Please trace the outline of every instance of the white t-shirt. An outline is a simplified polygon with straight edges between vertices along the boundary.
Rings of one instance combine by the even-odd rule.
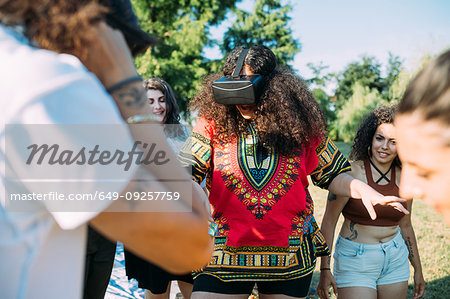
[[[30,212],[10,212],[5,206],[7,194],[5,188],[7,176],[5,168],[14,169],[16,165],[6,165],[5,146],[12,146],[6,140],[5,124],[124,124],[113,100],[105,91],[96,77],[87,71],[77,58],[31,47],[21,35],[0,24],[0,80],[2,88],[0,88],[0,201],[0,298],[81,298],[84,264],[87,222],[112,202],[105,201],[97,207],[96,211],[82,212],[50,212],[45,203],[38,203],[38,208]],[[129,177],[115,183],[111,191],[120,192],[135,171],[128,171]],[[95,182],[80,184],[81,192],[91,192],[95,186]],[[128,133],[126,142],[133,143]],[[63,172],[58,174],[63,180],[66,174]],[[72,180],[73,173],[66,173]],[[83,173],[79,172],[79,178],[83,179]]]

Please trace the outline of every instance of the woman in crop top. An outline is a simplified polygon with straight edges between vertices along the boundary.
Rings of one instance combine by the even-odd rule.
[[[322,298],[329,298],[329,287],[332,286],[335,293],[339,292],[339,298],[364,298],[371,299],[406,298],[410,273],[409,268],[408,257],[414,269],[414,278],[415,290],[412,298],[421,298],[424,292],[425,284],[415,235],[411,221],[411,214],[405,215],[392,207],[384,206],[375,206],[377,218],[372,220],[361,202],[352,198],[336,196],[330,193],[322,223],[321,229],[329,247],[333,244],[334,234],[337,221],[341,212],[345,218],[335,246],[334,261],[334,278],[330,268],[330,256],[322,257],[318,295]],[[351,175],[367,183],[376,190],[384,195],[391,195],[398,196],[400,179],[401,165],[397,155],[393,122],[396,106],[381,106],[368,115],[362,122],[354,140],[350,156],[353,160]],[[410,212],[412,207],[412,199],[403,204]]]

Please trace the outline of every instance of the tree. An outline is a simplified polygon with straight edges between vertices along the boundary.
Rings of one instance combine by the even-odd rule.
[[[384,80],[385,82],[385,86],[388,90],[382,90],[385,92],[389,90],[395,81],[396,81],[399,75],[403,69],[403,62],[400,58],[399,56],[395,56],[390,52],[389,51],[389,56],[387,70],[387,74]],[[393,99],[389,98],[387,99],[390,101]]]
[[[209,36],[209,27],[218,24],[225,19],[226,15],[238,0],[176,0],[172,1],[156,0],[132,0],[135,11],[140,21],[140,26],[146,31],[156,36],[161,40],[160,44],[150,48],[142,55],[135,60],[139,73],[145,77],[160,77],[167,81],[173,88],[177,96],[181,110],[185,112],[187,105],[187,100],[193,96],[200,85],[201,78],[209,73],[208,61],[202,55],[203,49],[212,42]]]
[[[242,0],[176,0],[172,1],[156,0],[132,0],[137,15],[144,30],[160,38],[161,43],[149,49],[135,60],[139,73],[145,77],[160,77],[167,81],[173,88],[176,94],[181,111],[186,111],[188,100],[193,97],[201,86],[201,79],[207,74],[220,71],[224,59],[208,60],[203,55],[203,51],[207,46],[218,45],[224,55],[237,45],[263,44],[271,48],[277,56],[281,64],[286,64],[291,61],[300,48],[299,42],[292,38],[292,31],[288,26],[290,18],[287,14],[292,8],[288,5],[282,6],[278,0],[256,0],[254,12],[250,14],[235,8],[235,4]],[[210,27],[218,25],[226,18],[232,18],[234,13],[238,19],[226,33],[223,41],[213,40],[209,35]],[[249,22],[254,25],[248,27]]]
[[[243,10],[237,9],[233,10],[237,17],[234,24],[225,32],[223,43],[220,48],[224,55],[229,52],[237,46],[243,45],[248,47],[257,44],[265,45],[273,51],[281,65],[287,65],[300,50],[300,43],[292,37],[292,29],[288,26],[291,19],[288,14],[293,8],[289,5],[282,5],[280,0],[256,0],[253,12],[249,13]]]
[[[387,103],[392,101],[395,95],[391,88],[397,80],[402,69],[402,62],[400,58],[389,53],[389,58],[386,70],[386,76],[382,77],[381,64],[373,57],[362,57],[360,62],[356,61],[349,64],[343,72],[339,73],[336,77],[338,86],[333,97],[336,101],[335,105],[337,116],[336,120],[330,125],[338,134],[339,138],[351,141],[363,116],[382,102]]]
[[[350,98],[337,113],[336,126],[338,130],[339,136],[344,142],[350,142],[353,140],[356,133],[363,118],[380,104],[385,104],[387,100],[384,100],[376,89],[371,89],[359,82],[356,82],[352,89],[352,95]]]
[[[373,57],[362,56],[362,62],[357,62],[357,61],[350,63],[342,73],[338,74],[336,78],[338,86],[335,92],[336,100],[336,110],[340,110],[351,97],[353,93],[353,86],[357,81],[362,86],[377,90],[381,95],[383,92],[385,82],[381,76],[381,69],[380,71],[381,64]]]
[[[329,68],[321,62],[316,65],[312,63],[307,63],[307,67],[312,71],[313,77],[309,79],[305,79],[305,81],[312,89],[313,96],[314,96],[326,118],[328,128],[331,129],[332,125],[336,118],[334,102],[332,101],[330,96],[326,93],[324,89],[327,85],[333,78],[333,73],[327,73],[323,74],[323,71]]]
[[[332,80],[335,75],[332,73],[327,73],[323,74],[323,71],[329,68],[329,66],[324,65],[322,61],[319,64],[307,63],[307,67],[310,69],[313,74],[313,77],[304,81],[306,81],[308,85],[312,85],[323,88],[324,87]]]
[[[427,54],[422,57],[418,63],[414,66],[412,70],[407,71],[402,69],[393,82],[390,88],[389,92],[389,96],[392,101],[398,101],[402,98],[407,86],[412,78],[416,76],[418,72],[424,68],[436,55]]]

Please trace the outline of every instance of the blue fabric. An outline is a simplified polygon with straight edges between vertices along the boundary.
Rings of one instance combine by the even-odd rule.
[[[134,299],[138,298],[139,299],[144,298],[144,290],[139,288],[137,281],[133,279],[129,281],[126,275],[125,270],[124,251],[122,243],[117,242],[116,253],[114,262],[114,266],[112,272],[110,280],[106,293],[105,297],[106,299],[127,298]]]
[[[343,238],[339,235],[335,248],[334,259],[334,275],[338,288],[347,287],[368,287],[376,289],[378,285],[383,285],[396,283],[409,280],[410,274],[408,255],[408,250],[399,230],[396,236],[388,242],[377,244],[363,244],[351,241]]]

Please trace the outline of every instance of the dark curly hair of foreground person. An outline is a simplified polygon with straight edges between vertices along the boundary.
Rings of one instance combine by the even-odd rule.
[[[359,160],[363,161],[369,158],[369,149],[372,143],[373,137],[378,127],[382,124],[394,124],[394,118],[398,108],[398,105],[395,104],[390,106],[386,105],[382,105],[377,108],[364,118],[360,125],[355,137],[349,156],[350,159],[355,160]],[[394,161],[395,165],[401,167],[401,163],[397,155]]]
[[[307,147],[312,141],[324,137],[326,127],[324,117],[312,94],[308,89],[303,80],[287,68],[277,67],[276,57],[270,49],[264,46],[257,45],[250,48],[244,62],[253,73],[263,75],[265,80],[261,97],[258,101],[254,119],[250,121],[242,117],[235,105],[226,106],[215,102],[212,91],[212,83],[223,76],[231,75],[234,70],[238,58],[244,47],[237,47],[229,54],[223,67],[223,74],[212,74],[204,79],[203,88],[190,103],[191,110],[199,110],[199,116],[204,117],[209,120],[214,120],[218,130],[217,135],[221,135],[220,139],[237,134],[245,133],[247,126],[251,121],[258,134],[259,142],[276,148],[280,154],[290,156]]]
[[[24,22],[26,26],[24,32],[25,36],[37,43],[39,47],[60,53],[69,53],[79,57],[85,57],[87,53],[83,45],[89,43],[93,37],[89,32],[92,25],[102,19],[108,10],[97,2],[99,1],[83,0],[76,1],[54,0],[37,0],[33,1],[25,0],[7,0],[0,4],[0,16],[1,22],[7,25],[20,25]]]

